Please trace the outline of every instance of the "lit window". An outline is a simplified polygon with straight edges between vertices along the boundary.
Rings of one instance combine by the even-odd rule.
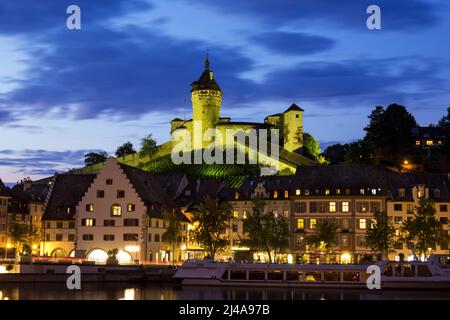
[[[290,217],[289,216],[289,210],[284,210],[283,212],[283,216],[286,218]]]
[[[130,212],[134,212],[135,210],[135,204],[128,204],[127,207],[127,211]]]
[[[248,214],[246,210],[244,210],[243,213],[243,219],[246,219],[248,216]]]
[[[296,189],[296,195],[300,195],[301,194],[301,190],[300,189]]]
[[[342,202],[342,212],[349,212],[349,202]]]
[[[401,216],[397,216],[395,217],[394,218],[394,222],[397,224],[402,224],[402,217]]]
[[[398,236],[400,235],[400,233],[399,229],[395,229],[395,235]]]
[[[273,196],[275,199],[278,198],[278,192],[276,191],[274,191]]]
[[[239,198],[239,192],[235,192],[234,198],[236,199],[234,200],[238,200]]]
[[[363,212],[361,213],[367,212],[367,203],[365,202],[360,202],[359,205],[359,212]]]
[[[341,194],[341,190],[340,189],[336,189],[336,194],[339,195]]]
[[[289,197],[289,193],[288,190],[285,190],[284,193],[284,198],[288,198]]]
[[[314,229],[316,228],[317,220],[315,218],[311,218],[310,221],[309,227],[310,229]]]
[[[94,210],[94,205],[92,204],[87,204],[86,207],[86,211],[89,212],[93,212]]]
[[[440,140],[439,139],[438,144],[442,144],[442,141]]]
[[[366,229],[366,219],[359,219],[359,229]]]
[[[297,219],[297,229],[304,229],[304,219]]]
[[[377,194],[377,190],[375,189],[371,189],[371,191],[372,195],[376,195]]]
[[[309,195],[310,194],[309,189],[305,189],[305,195]]]
[[[329,212],[336,212],[336,202],[330,202],[329,205]]]
[[[273,214],[277,219],[278,215],[278,212],[279,211],[275,210],[274,209]]]
[[[112,216],[121,216],[122,210],[120,209],[122,209],[120,205],[112,205],[111,210],[111,211]]]
[[[420,145],[420,140],[416,140],[416,145]]]
[[[233,218],[238,219],[238,211],[233,211]]]
[[[371,229],[374,229],[375,228],[377,223],[376,220],[377,219],[371,219],[370,224]]]
[[[325,195],[329,195],[330,194],[330,190],[329,189],[325,189]]]
[[[94,226],[95,224],[95,220],[93,219],[82,219],[82,225],[85,226]]]
[[[360,194],[363,195],[365,194],[365,190],[364,189],[360,189]]]
[[[429,145],[433,145],[433,141],[431,140],[427,140],[426,143],[426,145],[431,146]]]

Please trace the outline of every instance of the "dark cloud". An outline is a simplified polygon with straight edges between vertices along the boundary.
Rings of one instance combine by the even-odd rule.
[[[324,51],[332,48],[335,42],[333,39],[320,36],[306,34],[304,33],[282,32],[266,32],[255,35],[251,39],[251,40],[275,53],[294,55],[307,55],[322,51]]]
[[[66,12],[68,6],[74,4],[78,5],[81,10],[82,24],[82,28],[88,28],[94,25],[105,21],[109,18],[120,15],[124,12],[131,10],[149,10],[151,6],[148,1],[142,0],[116,0],[112,1],[108,0],[79,0],[75,1],[69,0],[48,0],[42,1],[24,0],[18,1],[2,1],[0,4],[0,32],[7,35],[18,34],[31,34],[35,37],[38,37],[50,29],[54,31],[66,29],[66,20],[69,15]]]
[[[382,25],[383,31],[395,31],[412,29],[432,26],[439,20],[432,4],[425,0],[379,0],[375,2],[371,0],[342,0],[338,1],[334,0],[283,0],[279,1],[267,0],[231,0],[227,1],[217,0],[188,0],[196,4],[200,2],[216,9],[223,13],[234,13],[245,14],[256,18],[270,26],[277,27],[290,23],[297,23],[299,27],[308,22],[320,20],[333,23],[340,26],[366,30],[366,20],[368,16],[366,10],[369,5],[376,4],[380,6],[382,14]]]
[[[56,172],[63,172],[73,168],[83,166],[84,155],[89,152],[97,150],[85,150],[63,151],[35,150],[21,150],[19,151],[6,149],[4,150],[0,150],[0,166],[8,167],[12,168],[23,176],[34,175],[50,175]]]

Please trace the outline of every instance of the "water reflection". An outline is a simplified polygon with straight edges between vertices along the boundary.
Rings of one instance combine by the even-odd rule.
[[[176,300],[180,299],[191,300],[308,300],[376,300],[381,299],[386,300],[421,299],[450,299],[450,291],[432,291],[428,290],[418,291],[366,290],[310,289],[264,288],[206,287],[186,287],[152,284],[119,284],[115,283],[103,284],[82,284],[82,290],[68,290],[64,283],[59,284],[2,284],[0,288],[0,299],[25,300]]]

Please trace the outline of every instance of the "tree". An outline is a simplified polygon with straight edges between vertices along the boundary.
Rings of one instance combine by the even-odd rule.
[[[367,246],[371,248],[373,252],[379,254],[382,260],[386,260],[388,253],[392,250],[396,243],[394,239],[395,233],[395,229],[392,222],[392,217],[388,217],[387,212],[378,212],[374,214],[373,222],[369,226],[366,233],[366,240]]]
[[[289,234],[288,223],[283,217],[274,215],[273,212],[265,212],[265,201],[256,198],[253,203],[253,208],[252,212],[244,221],[243,225],[245,232],[246,230],[245,238],[241,239],[241,244],[248,247],[253,251],[265,251],[269,257],[269,261],[273,262],[272,251],[276,254],[281,252],[289,247]]]
[[[226,233],[228,229],[232,210],[231,205],[227,202],[221,202],[216,198],[212,198],[208,196],[197,207],[192,217],[194,228],[191,232],[192,239],[203,247],[208,253],[211,259],[214,260],[216,253],[227,247],[229,241],[226,236]]]
[[[84,162],[86,166],[94,165],[100,163],[105,162],[108,156],[108,155],[105,151],[102,151],[98,152],[92,152],[85,154],[85,158]]]
[[[366,135],[364,139],[367,145],[371,147],[373,156],[376,163],[381,161],[397,165],[401,164],[405,155],[409,155],[413,152],[412,139],[412,128],[417,127],[417,123],[414,117],[408,112],[404,106],[396,104],[391,104],[385,109],[380,106],[376,107],[369,116],[370,121],[368,126],[364,128]]]
[[[173,210],[169,210],[171,211],[167,211],[163,214],[164,218],[168,223],[166,230],[162,236],[162,241],[166,243],[167,245],[171,247],[172,251],[172,264],[175,260],[175,256],[176,248],[181,244],[181,237],[180,235],[182,231],[182,224],[178,212]]]
[[[414,214],[413,218],[405,223],[403,230],[405,234],[403,239],[411,249],[416,259],[423,256],[424,257],[431,253],[436,247],[439,244],[448,244],[450,239],[441,222],[435,218],[436,212],[433,203],[430,199],[423,198],[419,200],[419,205],[415,207],[413,214]]]
[[[141,147],[140,151],[141,155],[150,157],[154,155],[157,151],[158,149],[156,139],[155,141],[152,137],[152,134],[149,134],[149,135],[141,140]]]
[[[336,231],[338,227],[334,221],[327,219],[319,219],[316,224],[314,233],[305,237],[306,243],[314,248],[327,251],[331,253],[336,245],[336,239],[337,235]]]
[[[439,120],[438,125],[440,127],[447,128],[449,131],[450,127],[450,107],[448,107],[447,110],[447,114],[445,115]]]
[[[120,146],[118,147],[115,153],[116,157],[123,157],[132,154],[136,153],[136,152],[133,147],[133,145],[131,142],[127,142]]]
[[[322,154],[330,163],[331,164],[340,164],[345,162],[345,157],[347,153],[349,150],[349,145],[347,144],[336,144],[328,146]]]
[[[28,239],[29,229],[29,225],[12,220],[11,220],[8,225],[8,236],[11,240],[14,248],[16,249],[16,253],[18,252],[22,252],[23,245],[28,243]]]
[[[321,151],[319,147],[319,143],[318,142],[314,137],[314,136],[310,134],[305,132],[303,135],[303,143],[304,155],[316,160]]]

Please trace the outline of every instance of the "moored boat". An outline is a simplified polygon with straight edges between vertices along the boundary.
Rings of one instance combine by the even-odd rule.
[[[367,271],[369,265],[359,264],[355,265],[337,264],[323,264],[319,265],[307,264],[267,264],[221,263],[189,260],[183,263],[174,276],[182,285],[242,286],[294,287],[302,287],[309,288],[313,287],[326,288],[367,288],[367,279],[373,274]],[[390,288],[397,289],[401,288],[416,289],[428,288],[437,289],[441,288],[450,289],[450,255],[431,255],[426,263],[417,261],[411,262],[384,261],[375,263],[380,269],[381,288],[386,289]]]

